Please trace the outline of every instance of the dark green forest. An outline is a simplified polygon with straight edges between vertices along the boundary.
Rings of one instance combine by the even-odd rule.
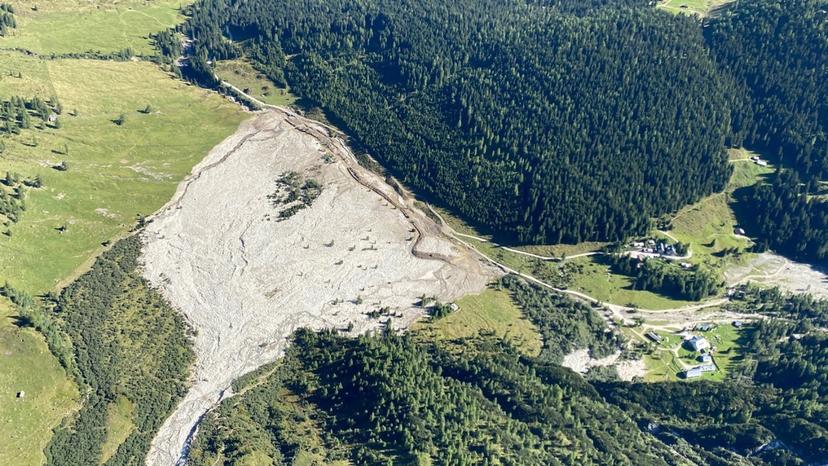
[[[730,173],[723,146],[730,120],[728,83],[722,81],[708,52],[697,20],[670,16],[649,8],[616,3],[588,7],[575,2],[385,0],[312,2],[207,0],[198,4],[181,30],[196,41],[184,74],[209,87],[216,84],[206,61],[247,55],[277,83],[289,83],[295,93],[318,104],[396,175],[427,197],[436,199],[484,228],[522,242],[575,242],[590,239],[618,239],[647,230],[651,216],[671,211],[723,187]]]
[[[229,464],[254,451],[270,452],[275,464],[290,464],[309,442],[280,423],[280,416],[268,414],[291,411],[288,393],[316,419],[321,452],[327,460],[346,458],[357,464],[414,464],[426,457],[438,464],[503,464],[526,465],[586,464],[671,464],[668,448],[643,433],[618,409],[603,403],[597,393],[576,374],[552,364],[522,359],[513,348],[494,341],[482,342],[474,351],[458,355],[393,334],[353,339],[326,333],[299,332],[276,373],[244,396],[225,405],[206,419],[190,455],[194,465],[212,464],[219,455]],[[237,422],[258,433],[250,436],[232,427]]]
[[[521,278],[513,275],[508,275],[500,280],[498,286],[509,291],[514,301],[522,310],[525,316],[536,325],[544,343],[538,359],[547,362],[560,363],[565,355],[576,349],[588,348],[592,357],[599,358],[609,356],[621,347],[621,336],[614,332],[608,332],[604,319],[591,307],[581,302],[570,299],[558,293],[531,285]]]
[[[573,464],[711,464],[801,465],[823,461],[828,457],[828,415],[826,401],[828,338],[812,329],[828,317],[828,301],[750,288],[738,304],[739,310],[777,316],[750,327],[742,339],[744,357],[734,375],[724,382],[660,383],[627,383],[605,378],[587,380],[553,362],[560,341],[544,339],[544,351],[536,358],[521,356],[514,348],[490,335],[469,339],[464,351],[451,350],[413,334],[404,337],[388,333],[351,339],[328,332],[298,331],[283,361],[244,377],[235,388],[245,394],[228,400],[206,417],[191,451],[192,464],[233,464],[247,458],[268,458],[278,465],[312,457],[320,461],[350,460],[355,464],[436,464]],[[503,282],[527,311],[526,315],[541,329],[550,322],[537,309],[561,312],[555,327],[579,324],[579,316],[568,313],[576,306],[561,295],[550,301],[549,293],[509,276]],[[600,335],[604,329],[597,325],[584,333]]]
[[[720,291],[723,285],[721,278],[714,272],[702,266],[694,266],[690,269],[684,269],[677,263],[652,259],[640,259],[626,255],[612,255],[607,259],[613,271],[633,278],[632,289],[652,291],[678,299],[695,301],[699,301]]]
[[[101,447],[106,438],[108,409],[120,396],[128,399],[135,408],[131,420],[135,427],[106,464],[111,466],[142,464],[154,434],[186,391],[190,365],[193,359],[190,341],[190,332],[182,317],[155,291],[143,280],[136,269],[141,244],[138,236],[131,236],[115,244],[97,260],[92,269],[62,291],[59,296],[48,296],[46,310],[29,307],[22,315],[46,336],[51,349],[74,376],[84,396],[81,409],[57,428],[46,450],[47,465],[85,466],[101,463]]]
[[[763,0],[739,3],[708,23],[705,32],[711,51],[723,72],[731,75],[741,90],[735,95],[732,117],[732,142],[756,148],[774,159],[782,168],[769,185],[759,184],[741,195],[742,208],[737,210],[740,222],[751,225],[761,244],[800,260],[822,261],[828,258],[828,205],[824,200],[814,200],[808,196],[819,192],[821,182],[828,177],[828,16],[825,2],[818,0]]]
[[[811,197],[806,184],[802,183],[795,172],[786,170],[777,173],[772,181],[747,189],[740,193],[736,210],[743,224],[754,234],[760,238],[758,245],[759,249],[772,249],[793,258],[805,260],[823,260],[828,258],[828,202],[822,199]]]
[[[187,12],[192,16],[179,30],[195,40],[183,75],[210,88],[219,85],[207,62],[244,56],[271,79],[317,105],[400,178],[424,196],[445,205],[482,229],[510,241],[556,243],[597,239],[617,240],[646,231],[652,218],[677,209],[723,187],[730,173],[723,152],[727,145],[746,145],[768,154],[803,181],[795,190],[813,194],[828,169],[826,86],[828,50],[824,2],[817,0],[763,0],[733,3],[702,22],[692,17],[670,15],[638,1],[531,1],[339,0],[327,2],[203,0]],[[799,259],[823,260],[828,244],[818,228],[824,207],[797,208],[806,195],[769,203],[762,194],[745,196],[754,209],[766,210],[766,225],[756,232],[763,244]],[[155,38],[168,59],[182,52],[176,38],[167,32]],[[786,217],[794,209],[802,215],[796,219]],[[791,245],[790,237],[805,238]]]

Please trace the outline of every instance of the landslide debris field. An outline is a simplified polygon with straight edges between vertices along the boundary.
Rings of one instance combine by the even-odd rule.
[[[237,132],[214,149],[181,184],[172,200],[156,214],[144,232],[143,273],[187,318],[196,331],[195,348],[197,360],[191,389],[157,434],[147,460],[149,465],[175,463],[202,415],[229,394],[232,380],[281,356],[289,335],[299,327],[342,329],[354,334],[380,328],[386,322],[396,328],[407,326],[424,311],[416,305],[424,294],[447,302],[482,290],[497,273],[441,233],[440,228],[381,178],[360,166],[347,147],[321,124],[280,109],[262,114],[243,124]]]

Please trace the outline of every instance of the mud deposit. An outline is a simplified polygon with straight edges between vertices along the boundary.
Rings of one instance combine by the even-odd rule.
[[[441,234],[436,225],[376,175],[360,167],[346,147],[319,124],[287,112],[272,111],[244,123],[237,133],[215,148],[180,186],[172,201],[153,217],[144,234],[144,274],[186,317],[196,331],[195,348],[197,359],[190,391],[156,436],[147,460],[148,465],[171,465],[178,461],[201,416],[230,393],[231,381],[282,355],[289,335],[299,327],[349,329],[352,335],[380,328],[386,320],[397,329],[406,326],[424,312],[415,305],[423,294],[437,296],[446,301],[482,291],[495,272],[479,263],[470,253]],[[273,195],[279,178],[290,171],[317,182],[322,187],[312,203],[286,219],[279,219],[280,207],[274,206]],[[370,318],[366,313],[388,306],[391,315]]]

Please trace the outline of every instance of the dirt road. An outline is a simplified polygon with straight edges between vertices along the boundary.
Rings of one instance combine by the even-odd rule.
[[[181,185],[173,199],[152,218],[144,233],[143,275],[179,309],[198,333],[195,339],[196,362],[191,389],[154,439],[146,463],[151,466],[179,463],[201,417],[221,400],[232,395],[230,385],[234,379],[281,356],[290,334],[299,327],[351,329],[352,335],[377,329],[386,324],[402,329],[423,313],[415,304],[424,293],[450,302],[464,295],[481,291],[499,273],[441,232],[441,228],[376,175],[359,166],[345,144],[322,125],[283,109],[263,113],[243,124],[237,133],[216,147]],[[275,180],[290,170],[321,183],[321,193],[310,206],[281,222],[269,196],[276,188]],[[390,316],[371,318],[366,313],[388,306]]]

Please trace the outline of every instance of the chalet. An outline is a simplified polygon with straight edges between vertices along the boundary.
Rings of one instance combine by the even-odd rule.
[[[706,364],[703,364],[697,367],[702,371],[700,372],[712,372],[716,371],[716,367],[714,363],[710,363]]]
[[[744,325],[742,321],[736,320],[735,319],[732,323],[732,325],[736,328],[740,328]]]
[[[698,360],[703,363],[711,363],[712,361],[712,356],[709,354],[703,354],[698,357]]]
[[[745,230],[739,227],[737,227],[736,229],[735,227],[734,233],[737,235],[745,236],[746,234]]]
[[[706,332],[710,330],[714,327],[713,324],[709,323],[701,323],[696,326],[696,329],[703,332]]]
[[[698,336],[694,336],[687,340],[686,341],[687,345],[694,351],[701,351],[710,348],[710,344],[706,338]]]

